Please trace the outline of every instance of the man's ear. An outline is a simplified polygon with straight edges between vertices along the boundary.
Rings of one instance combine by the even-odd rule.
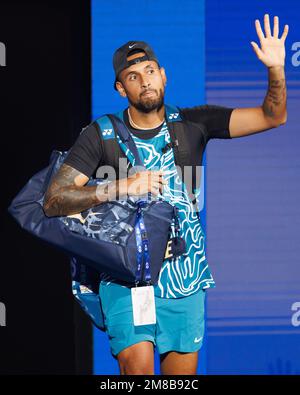
[[[164,67],[161,67],[160,70],[161,75],[164,85],[168,84],[167,83],[167,79]]]
[[[117,81],[116,83],[116,87],[119,93],[122,97],[127,97],[127,95],[123,86],[121,82]]]

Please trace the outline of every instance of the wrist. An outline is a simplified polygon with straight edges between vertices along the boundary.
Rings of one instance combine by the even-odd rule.
[[[275,70],[273,71],[279,70],[283,70],[285,66],[283,65],[277,65],[273,66],[268,66],[269,71],[270,70]]]
[[[100,203],[107,202],[109,199],[109,195],[108,191],[109,187],[109,183],[104,183],[106,184],[101,184],[97,185],[95,193],[97,199],[99,204]]]
[[[111,181],[107,186],[106,190],[107,200],[109,201],[122,199],[126,199],[127,197],[127,179],[116,179],[118,180]]]
[[[127,178],[123,178],[125,179],[119,179],[103,184],[99,184],[96,188],[96,196],[99,202],[100,203],[115,200],[123,199],[127,199],[128,197],[128,191]]]
[[[127,178],[123,178],[115,181],[116,194],[116,198],[119,199],[127,199],[128,197],[128,180]]]

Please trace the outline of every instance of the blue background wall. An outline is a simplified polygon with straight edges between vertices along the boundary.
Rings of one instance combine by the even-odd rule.
[[[205,103],[236,107],[248,107],[261,105],[267,88],[267,69],[257,58],[250,44],[251,40],[258,42],[253,22],[257,17],[262,21],[264,13],[269,12],[271,16],[279,15],[282,29],[284,23],[291,25],[286,45],[286,72],[288,84],[288,123],[280,128],[238,139],[210,141],[206,154],[206,215],[203,219],[207,234],[207,256],[218,287],[209,291],[207,301],[207,326],[206,339],[200,357],[198,373],[211,374],[262,374],[299,373],[300,330],[293,306],[300,301],[299,228],[300,223],[299,152],[298,108],[300,103],[299,86],[300,67],[292,66],[292,44],[300,40],[297,18],[300,8],[298,1],[263,1],[241,2],[236,0],[218,1],[120,1],[112,2],[92,0],[92,118],[124,108],[128,104],[113,88],[112,56],[115,49],[130,40],[145,40],[152,45],[166,71],[168,82],[165,101],[182,106],[191,106]],[[94,329],[94,373],[99,374],[118,374],[118,366],[111,356],[106,334]],[[160,371],[156,354],[156,374]]]
[[[280,19],[280,36],[284,24],[289,24],[290,30],[286,43],[286,71],[288,94],[288,123],[278,128],[254,135],[228,141],[215,141],[208,144],[207,155],[206,199],[208,258],[217,283],[216,289],[210,292],[208,300],[208,330],[207,373],[233,374],[237,373],[252,374],[293,373],[300,372],[300,327],[292,325],[293,304],[300,301],[300,246],[299,239],[300,211],[299,207],[300,195],[299,179],[300,161],[299,151],[300,139],[299,129],[300,85],[299,81],[300,67],[293,67],[291,60],[294,53],[291,49],[294,42],[300,41],[299,19],[300,3],[296,1],[255,1],[247,2],[206,0],[206,102],[235,107],[253,107],[261,104],[267,88],[267,69],[257,58],[250,44],[251,40],[258,42],[254,22],[257,17],[262,21],[264,13],[269,13],[272,19],[277,14]]]

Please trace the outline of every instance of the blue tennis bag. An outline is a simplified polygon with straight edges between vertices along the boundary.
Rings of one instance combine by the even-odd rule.
[[[140,246],[137,242],[138,222],[138,216],[143,218],[144,230],[140,233],[143,249],[146,241],[150,261],[151,281],[145,281],[144,259],[142,259],[142,275],[139,284],[148,283],[157,284],[159,273],[163,262],[168,241],[172,232],[171,226],[174,222],[175,236],[179,234],[179,225],[177,207],[162,199],[132,199],[111,201],[100,204],[75,215],[66,216],[46,217],[43,208],[44,195],[53,177],[63,163],[68,151],[61,152],[55,149],[51,154],[49,165],[34,175],[11,202],[8,211],[22,228],[35,236],[60,249],[70,257],[73,294],[90,317],[96,326],[103,330],[103,318],[99,304],[99,284],[103,273],[111,276],[122,284],[132,286],[136,283],[137,257],[146,251],[139,251]],[[118,136],[126,148],[125,153],[132,163],[134,169],[145,169],[140,159],[134,142],[125,124],[118,118],[114,116]],[[103,179],[91,178],[86,185],[96,185],[107,182]]]
[[[32,234],[65,252],[70,258],[72,281],[72,292],[76,299],[95,325],[101,330],[105,330],[104,321],[99,294],[99,286],[102,276],[107,274],[126,286],[132,286],[136,283],[136,279],[138,258],[142,258],[141,277],[139,283],[157,284],[159,274],[164,258],[169,239],[179,240],[179,224],[177,207],[162,199],[151,200],[144,197],[130,197],[125,200],[118,200],[103,203],[77,214],[68,216],[46,217],[43,208],[44,196],[52,178],[59,169],[68,153],[54,150],[51,155],[48,166],[34,175],[13,200],[8,210],[21,227]],[[124,122],[117,115],[109,114],[100,118],[100,127],[115,127],[116,135],[121,148],[131,163],[134,170],[139,171],[146,170],[140,158],[134,142]],[[86,185],[97,185],[108,181],[98,178],[91,178]],[[145,245],[150,263],[151,280],[149,281],[149,268],[145,268]],[[143,220],[143,230],[138,226],[141,216]]]
[[[170,233],[172,221],[177,217],[176,213],[177,207],[162,199],[150,200],[136,200],[132,199],[111,201],[100,204],[75,215],[48,217],[44,214],[43,205],[44,195],[51,180],[62,164],[67,153],[54,150],[51,156],[49,166],[33,176],[13,200],[8,210],[22,228],[28,231],[35,236],[59,248],[71,256],[77,256],[89,261],[89,265],[100,273],[104,272],[121,281],[134,285],[136,276],[137,258],[136,224],[138,211],[142,214],[145,226],[143,239],[148,238],[151,266],[151,283],[156,284],[165,253]],[[95,185],[105,181],[102,179],[90,179],[86,185]],[[145,169],[140,163],[139,166]]]

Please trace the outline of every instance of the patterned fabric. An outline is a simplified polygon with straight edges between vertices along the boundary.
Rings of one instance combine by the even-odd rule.
[[[130,204],[130,199],[127,200],[120,200],[101,204],[88,209],[78,214],[71,215],[60,217],[59,218],[70,230],[85,236],[104,241],[117,243],[121,245],[125,246],[128,238],[134,230],[134,227],[127,220],[135,213],[134,201],[132,198],[132,204]]]
[[[155,295],[164,298],[179,298],[194,294],[198,290],[216,286],[213,279],[206,260],[204,247],[205,237],[200,223],[197,214],[193,209],[192,203],[188,200],[188,193],[185,186],[181,181],[177,174],[174,157],[173,150],[169,150],[163,154],[162,149],[171,141],[166,122],[165,121],[159,133],[150,139],[142,139],[132,134],[132,136],[137,147],[141,159],[147,169],[152,170],[162,169],[165,173],[164,177],[169,183],[164,188],[162,197],[171,204],[177,206],[179,210],[179,216],[181,228],[180,232],[180,236],[184,238],[187,246],[187,253],[179,257],[175,260],[165,259],[160,272],[158,283],[154,288]],[[102,281],[107,283],[111,280],[107,277],[103,277]]]

